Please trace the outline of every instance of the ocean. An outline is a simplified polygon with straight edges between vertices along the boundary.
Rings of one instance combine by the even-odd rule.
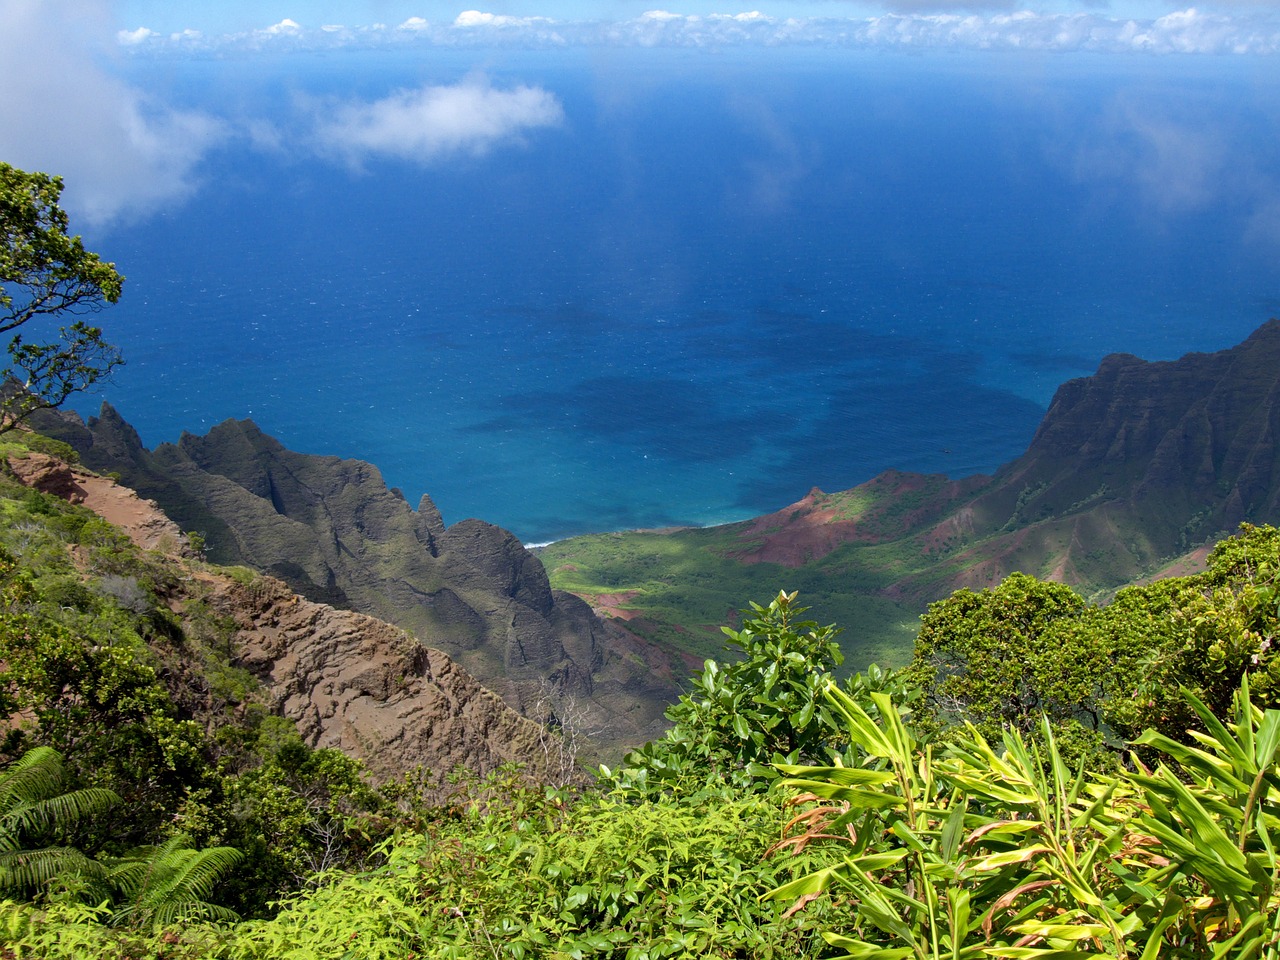
[[[270,134],[232,136],[201,168],[201,188],[183,204],[147,219],[86,233],[86,242],[127,275],[124,300],[97,318],[128,361],[105,392],[75,403],[87,415],[105,398],[154,446],[231,418],[250,418],[293,450],[369,460],[414,503],[428,492],[449,522],[480,516],[532,543],[609,529],[726,522],[777,509],[818,488],[844,490],[887,468],[965,475],[992,470],[1024,450],[1060,382],[1092,373],[1103,355],[1121,350],[1154,360],[1233,346],[1280,309],[1280,77],[1259,58],[935,52],[929,55],[793,49],[718,52],[663,50],[393,54],[384,51],[131,63],[133,78],[196,110],[271,120]],[[383,156],[352,165],[313,150],[297,104],[323,112],[344,98],[378,99],[397,89],[474,80],[479,70],[492,90],[534,86],[555,96],[563,119],[482,150],[461,149],[424,164]]]

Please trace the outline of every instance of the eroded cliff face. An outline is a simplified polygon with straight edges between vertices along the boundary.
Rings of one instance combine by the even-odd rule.
[[[292,720],[309,746],[336,748],[363,761],[375,780],[393,779],[419,766],[443,774],[461,765],[481,775],[507,762],[520,762],[535,778],[562,782],[581,774],[567,765],[573,747],[549,735],[543,727],[515,711],[439,649],[430,648],[395,626],[362,614],[309,601],[272,576],[234,577],[193,560],[192,549],[179,529],[154,502],[111,480],[44,454],[34,453],[7,460],[12,474],[26,485],[88,508],[129,536],[137,545],[167,559],[174,569],[174,592],[166,599],[180,620],[191,603],[210,610],[234,624],[230,645],[232,664],[248,669],[261,682],[260,699],[272,712]],[[170,662],[162,672],[176,701],[198,718],[204,705],[199,691],[202,666],[195,662]]]
[[[419,765],[443,773],[460,765],[482,774],[507,761],[526,764],[532,776],[545,777],[556,747],[541,726],[515,712],[441,651],[427,647],[399,628],[365,615],[307,601],[273,578],[261,576],[246,585],[226,578],[203,577],[212,609],[235,620],[237,660],[263,682],[276,713],[294,721],[305,742],[316,747],[330,747],[362,759],[375,779],[392,779]]]
[[[743,527],[743,550],[732,555],[747,562],[768,560],[794,566],[817,562],[844,544],[896,543],[928,561],[905,573],[884,594],[919,606],[959,587],[989,587],[1016,570],[1066,582],[1090,590],[1106,590],[1150,574],[1159,564],[1234,531],[1240,523],[1280,521],[1280,321],[1271,320],[1237,347],[1211,354],[1190,354],[1171,362],[1148,362],[1124,353],[1105,357],[1094,375],[1062,384],[1026,453],[991,476],[958,481],[888,472],[850,491],[829,495],[815,490],[802,501]]]
[[[458,660],[485,685],[522,713],[545,709],[549,696],[558,712],[574,711],[604,754],[647,741],[664,729],[663,709],[680,694],[670,678],[654,674],[636,654],[637,640],[620,625],[599,619],[579,598],[552,590],[542,564],[507,531],[479,520],[465,520],[446,528],[437,508],[424,496],[416,511],[366,462],[291,452],[248,421],[226,421],[202,437],[185,434],[179,442],[146,451],[133,428],[105,404],[100,416],[85,424],[70,420],[39,427],[74,445],[87,465],[101,472],[114,471],[180,522],[185,530],[203,533],[211,561],[246,565],[281,579],[306,599],[365,613],[393,623]]]
[[[1238,346],[1212,354],[1189,354],[1175,361],[1149,362],[1125,354],[1106,357],[1094,375],[1062,384],[1025,455],[998,471],[991,484],[967,505],[990,540],[970,554],[984,581],[1020,569],[1095,588],[1131,581],[1151,572],[1152,565],[1233,532],[1241,522],[1276,522],[1280,514],[1280,323],[1272,319]]]

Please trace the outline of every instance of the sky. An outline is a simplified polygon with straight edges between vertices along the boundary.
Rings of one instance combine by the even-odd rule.
[[[657,9],[685,16],[732,15],[754,12],[773,18],[856,18],[890,11],[905,13],[1028,9],[1040,12],[1103,12],[1110,16],[1152,18],[1188,7],[1173,0],[1031,0],[839,0],[683,0],[665,7],[662,0],[493,0],[478,11],[506,17],[544,17],[559,21],[627,21]],[[217,4],[163,0],[129,0],[118,5],[120,20],[134,28],[141,26],[167,32],[196,29],[208,32],[236,32],[257,29],[290,19],[302,25],[341,24],[351,26],[378,23],[397,25],[415,16],[430,21],[451,21],[466,7],[439,0],[247,0],[223,0]],[[1202,0],[1196,8],[1238,14],[1276,7],[1272,0]]]
[[[0,0],[0,161],[61,174],[67,182],[64,202],[78,221],[93,227],[130,223],[179,207],[201,186],[201,161],[227,143],[250,141],[270,152],[285,141],[358,171],[371,156],[433,163],[452,155],[479,155],[563,120],[556,96],[534,84],[491,85],[481,72],[492,51],[663,47],[807,52],[816,48],[839,51],[892,50],[915,54],[957,49],[995,57],[1011,52],[1268,61],[1280,54],[1280,0],[1207,0],[1193,8],[1162,0],[903,0],[684,0],[663,10],[657,0],[475,0],[480,7],[444,0]],[[277,63],[298,52],[446,49],[472,57],[476,71],[461,70],[453,81],[322,104],[301,98],[284,106],[293,114],[290,126],[177,96],[164,65],[210,58]]]

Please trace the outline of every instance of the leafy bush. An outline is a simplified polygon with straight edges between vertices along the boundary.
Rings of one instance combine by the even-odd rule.
[[[512,822],[508,810],[496,809],[436,823],[426,834],[407,836],[387,846],[385,867],[347,877],[291,900],[274,919],[243,926],[228,956],[259,959],[303,956],[335,944],[332,954],[366,957],[641,957],[727,956],[784,957],[817,956],[816,918],[784,919],[781,908],[757,897],[799,865],[764,857],[776,834],[779,806],[759,795],[731,798],[703,807],[662,802],[623,803],[595,796],[563,810],[554,797],[539,803],[513,796],[527,815]]]
[[[1215,716],[1226,717],[1242,678],[1248,676],[1259,705],[1280,707],[1280,593],[1280,529],[1244,525],[1237,536],[1222,541],[1210,554],[1207,573],[1127,588],[1106,606],[1091,606],[1068,587],[1015,573],[995,588],[977,592],[962,590],[932,605],[923,620],[908,678],[922,688],[921,727],[944,732],[970,721],[987,739],[998,739],[1007,726],[1040,743],[1041,717],[1047,715],[1059,749],[1073,764],[1084,758],[1091,766],[1116,768],[1124,742],[1150,727],[1182,740],[1190,727],[1204,728],[1185,691],[1209,706]]]
[[[776,775],[768,764],[827,758],[830,750],[839,748],[837,723],[821,694],[843,657],[835,640],[837,628],[796,619],[805,609],[795,606],[796,594],[781,593],[766,607],[752,603],[753,616],[745,618],[739,631],[723,626],[731,650],[741,651],[741,659],[724,664],[708,659],[702,672],[693,679],[693,690],[665,713],[674,726],[662,737],[627,755],[620,771],[603,770],[604,779],[614,787],[642,796],[671,791],[682,793],[709,787],[714,791],[726,782],[740,789],[763,789]]]
[[[1010,729],[998,751],[971,725],[939,754],[917,745],[908,727],[888,712],[889,702],[877,695],[883,718],[880,725],[836,689],[829,694],[866,758],[857,767],[786,767],[789,785],[818,806],[816,814],[792,821],[803,828],[794,845],[836,842],[847,849],[844,861],[773,890],[769,896],[800,905],[829,890],[849,897],[849,911],[824,937],[851,958],[1040,958],[1052,960],[1099,955],[1120,958],[1272,958],[1280,948],[1280,860],[1273,837],[1280,826],[1280,781],[1274,769],[1280,748],[1280,710],[1261,711],[1251,704],[1247,680],[1236,696],[1234,724],[1228,728],[1190,692],[1187,699],[1210,732],[1196,735],[1193,748],[1156,733],[1145,734],[1141,743],[1164,753],[1172,765],[1106,778],[1066,767],[1046,720],[1039,749]]]

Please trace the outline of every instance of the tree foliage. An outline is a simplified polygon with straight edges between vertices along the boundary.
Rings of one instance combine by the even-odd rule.
[[[9,731],[3,747],[11,751],[31,744],[50,747],[66,757],[73,776],[86,784],[113,790],[129,805],[129,828],[112,830],[109,838],[126,846],[143,842],[147,834],[168,820],[187,791],[207,780],[210,773],[199,727],[178,715],[143,642],[119,608],[87,592],[78,596],[85,609],[55,606],[42,593],[45,586],[0,547],[0,703],[8,713],[21,713],[27,722]]]
[[[1109,604],[1094,607],[1065,586],[1014,573],[995,588],[979,591],[961,590],[931,606],[923,619],[910,671],[911,681],[920,685],[925,726],[943,731],[969,721],[988,739],[998,739],[1009,726],[1034,739],[1039,737],[1041,715],[1048,717],[1062,753],[1073,760],[1088,756],[1091,763],[1114,763],[1125,741],[1152,727],[1180,740],[1189,728],[1203,726],[1187,692],[1224,717],[1243,678],[1249,676],[1259,706],[1280,706],[1280,663],[1275,650],[1280,627],[1277,586],[1280,571],[1280,532],[1275,527],[1244,525],[1236,536],[1221,541],[1209,555],[1207,572],[1122,589]]]
[[[1014,573],[995,588],[977,592],[961,590],[928,608],[917,641],[911,670],[926,692],[924,707],[935,722],[944,725],[967,720],[986,736],[999,737],[1001,729],[1011,726],[1026,734],[1034,730],[1042,713],[1067,723],[1087,714],[1094,731],[1099,723],[1093,700],[1100,670],[1105,669],[1088,637],[1073,637],[1074,643],[1062,643],[1062,632],[1052,629],[1063,621],[1077,618],[1086,607],[1084,600],[1069,587]]]
[[[615,786],[645,793],[672,789],[682,791],[725,782],[752,790],[766,785],[775,775],[769,764],[826,759],[839,728],[821,693],[843,658],[835,639],[837,628],[797,619],[805,609],[796,605],[796,594],[781,592],[765,607],[755,603],[739,630],[723,627],[731,653],[740,653],[742,658],[723,663],[707,659],[703,671],[692,679],[692,689],[665,713],[673,727],[662,737],[627,755],[622,769],[605,774]]]
[[[0,403],[0,432],[11,428],[37,409],[59,406],[73,393],[90,388],[123,362],[118,350],[103,339],[102,330],[79,319],[59,328],[55,339],[41,343],[47,332],[32,340],[22,328],[33,321],[90,314],[120,299],[123,279],[112,264],[84,248],[81,238],[70,234],[68,217],[59,205],[63,184],[60,178],[41,173],[28,173],[0,162],[0,334],[13,334],[8,344],[9,366],[0,373],[4,399]]]

